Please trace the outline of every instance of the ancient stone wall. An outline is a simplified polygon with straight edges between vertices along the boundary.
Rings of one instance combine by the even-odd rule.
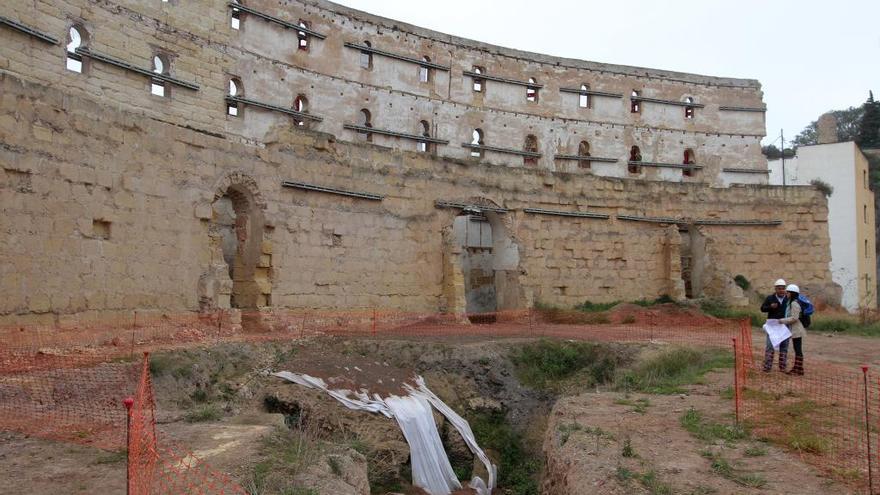
[[[665,294],[683,298],[680,226],[698,232],[703,243],[698,282],[703,295],[740,299],[730,280],[739,273],[760,286],[786,263],[786,271],[817,287],[829,281],[826,198],[816,191],[753,185],[718,186],[732,181],[721,168],[766,169],[759,151],[763,113],[719,110],[721,106],[762,107],[758,83],[559,59],[493,47],[379,19],[324,2],[276,5],[254,1],[246,5],[296,22],[301,17],[327,39],[310,38],[310,51],[296,50],[297,32],[242,12],[238,32],[229,28],[231,10],[224,1],[181,2],[38,1],[4,7],[2,15],[61,39],[60,46],[0,26],[0,174],[0,321],[149,309],[184,312],[217,307],[383,308],[431,312],[467,309],[461,247],[452,232],[456,216],[483,215],[491,225],[496,309],[523,308],[538,301],[555,304],[650,298]],[[65,70],[65,32],[72,24],[84,28],[90,50],[148,69],[152,53],[161,52],[171,64],[170,76],[199,85],[197,90],[166,84],[167,97],[151,96],[149,76],[84,55],[84,73]],[[646,96],[679,100],[687,95],[707,105],[686,121],[681,106],[643,102],[642,114],[629,114],[630,99],[595,97],[593,109],[577,108],[578,95],[558,92],[588,78],[592,90],[623,93],[637,86]],[[423,52],[452,70],[436,72],[428,85],[418,83],[418,65],[375,55],[372,71],[358,72],[360,51],[343,45],[370,39],[375,47],[415,56]],[[640,143],[644,160],[675,160],[682,147],[693,147],[704,169],[686,178],[679,169],[645,167],[640,174],[626,174],[630,143]],[[359,108],[370,107],[374,128],[417,134],[419,120],[431,119],[431,136],[450,140],[419,151],[417,139],[373,134],[371,143],[344,124],[356,124]],[[519,80],[535,77],[542,85],[538,102],[526,102],[524,86],[486,81],[482,95],[474,96],[464,71],[481,64],[488,73]],[[541,157],[531,166],[519,155],[483,149],[484,157],[471,157],[470,129],[480,125],[488,145],[522,150],[525,133],[535,133]],[[574,133],[590,135],[591,155],[619,157],[618,163],[593,163],[589,171],[553,155],[576,153]],[[230,77],[238,77],[246,98],[279,106],[273,110],[242,103],[237,116],[228,115],[225,97]],[[308,96],[308,114],[324,118],[318,122],[284,112],[300,93]]]

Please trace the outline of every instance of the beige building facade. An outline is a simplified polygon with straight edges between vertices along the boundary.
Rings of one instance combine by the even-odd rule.
[[[877,307],[875,209],[874,193],[870,188],[868,160],[854,142],[834,142],[799,147],[796,156],[785,160],[784,183],[788,186],[810,186],[815,181],[821,181],[831,187],[831,193],[828,199],[828,225],[831,251],[830,268],[833,280],[842,288],[841,305],[852,312],[861,309],[872,309]],[[783,165],[781,160],[773,160],[769,162],[771,184],[783,185]],[[797,280],[799,274],[789,273],[785,277]]]
[[[767,165],[759,150],[764,127],[762,94],[758,82],[572,60],[512,50],[434,32],[321,1],[137,1],[39,0],[3,6],[0,34],[0,204],[2,211],[0,320],[52,321],[72,315],[142,310],[193,311],[217,308],[383,308],[413,311],[483,311],[596,301],[714,296],[744,302],[732,278],[739,274],[761,285],[783,258],[818,292],[831,294],[826,199],[817,190],[769,187]]]

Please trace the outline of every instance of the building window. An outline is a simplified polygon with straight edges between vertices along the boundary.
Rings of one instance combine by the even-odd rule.
[[[533,135],[527,135],[524,142],[524,146],[523,150],[527,152],[534,153],[538,153],[538,145],[537,138]],[[531,166],[537,165],[537,157],[525,156],[524,159],[524,165]]]
[[[231,13],[231,28],[236,30],[240,30],[241,26],[241,10],[233,6]],[[238,3],[238,0],[232,0],[233,3]]]
[[[163,75],[168,75],[168,65],[166,57],[159,55],[154,55],[153,60],[152,73]],[[157,78],[151,78],[150,89],[151,94],[162,97],[166,96],[166,84],[164,80]]]
[[[687,149],[684,151],[683,164],[686,165],[692,165],[696,163],[695,157],[694,153],[692,149]],[[694,169],[690,167],[686,167],[682,169],[683,171],[683,175],[689,177],[694,175]]]
[[[472,88],[474,92],[482,92],[483,88],[484,80],[478,77],[473,77],[473,84]],[[484,73],[484,68],[477,66],[473,66],[473,72],[478,75]]]
[[[372,69],[373,63],[372,53],[368,51],[360,51],[360,64],[361,68],[366,69]],[[364,46],[371,47],[371,43],[368,41],[364,41]]]
[[[234,77],[229,79],[229,96],[239,96],[243,95],[243,87],[240,80]],[[227,99],[227,115],[234,116],[239,116],[239,106],[237,102],[229,101]]]
[[[297,31],[298,43],[298,49],[304,51],[309,51],[309,35],[304,31]],[[298,24],[299,27],[307,29],[309,28],[308,24],[304,21],[300,20]]]
[[[590,95],[586,93],[589,91],[589,86],[583,83],[580,88],[581,92],[579,96],[579,108],[590,108]]]
[[[628,168],[629,173],[637,174],[641,172],[641,167],[637,162],[642,162],[642,156],[640,150],[638,146],[631,146]]]
[[[640,113],[641,109],[640,100],[639,101],[640,93],[634,89],[631,93],[631,113]]]
[[[478,146],[484,146],[484,138],[483,131],[478,128],[473,130],[472,134],[472,138],[471,145]],[[483,150],[479,148],[472,148],[470,152],[470,157],[483,157]]]
[[[529,86],[527,86],[526,93],[526,97],[527,101],[532,102],[538,102],[538,88],[532,85],[538,84],[534,78],[529,78],[528,82]]]
[[[692,105],[694,101],[692,97],[686,97],[685,100],[686,105],[685,108],[685,119],[693,119],[694,115],[695,107]]]
[[[293,108],[296,111],[302,113],[308,113],[308,100],[304,95],[300,94],[295,98]],[[302,127],[306,127],[306,122],[304,119],[300,119],[294,118],[295,125]]]
[[[582,157],[590,157],[590,144],[586,141],[581,141],[578,148],[578,154],[579,158],[578,163],[579,168],[587,169],[591,169],[591,161]]]
[[[425,83],[430,81],[431,75],[431,69],[427,66],[423,65],[419,67],[419,81]],[[422,60],[427,63],[431,62],[430,57],[424,56]]]
[[[85,46],[85,39],[84,35],[86,32],[81,26],[72,26],[69,31],[68,43],[66,48],[67,52],[66,59],[66,68],[71,71],[79,73],[83,73],[83,57],[76,53],[76,49]]]
[[[368,128],[372,128],[373,126],[371,120],[371,113],[366,109],[361,109],[360,113],[361,115],[361,126]],[[372,142],[372,133],[366,132],[364,135],[366,142]]]
[[[431,137],[430,130],[430,125],[427,121],[423,120],[420,123],[420,136],[427,138]],[[417,150],[420,152],[427,152],[431,151],[431,144],[427,141],[418,141],[417,146]]]

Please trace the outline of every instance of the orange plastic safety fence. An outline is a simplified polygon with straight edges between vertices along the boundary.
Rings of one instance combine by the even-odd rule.
[[[248,493],[227,476],[214,470],[203,461],[184,449],[175,446],[157,435],[155,415],[155,404],[149,368],[149,355],[145,352],[137,389],[133,399],[129,413],[128,454],[128,495],[168,494],[244,495]]]
[[[873,387],[872,371],[867,367],[847,367],[810,359],[807,354],[803,363],[804,375],[779,371],[779,356],[777,351],[773,363],[769,359],[769,355],[754,354],[747,345],[738,344],[736,348],[735,394],[739,419],[757,436],[765,438],[790,450],[832,477],[855,487],[861,492],[873,495],[880,492],[877,476],[880,471],[880,457],[873,451],[880,427],[880,415],[873,416],[880,406],[880,387]],[[792,372],[794,356],[790,352],[786,365],[787,371]],[[751,334],[744,341],[751,343]]]

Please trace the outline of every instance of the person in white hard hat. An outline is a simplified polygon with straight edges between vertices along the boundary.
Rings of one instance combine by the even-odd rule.
[[[787,373],[793,375],[804,375],[804,359],[802,346],[803,340],[806,334],[806,330],[800,320],[801,306],[798,300],[800,291],[798,285],[790,284],[786,288],[789,300],[785,313],[785,317],[780,319],[779,322],[788,326],[792,334],[790,340],[792,341],[795,353],[795,360],[794,367]],[[780,352],[782,352],[782,347],[780,344]]]
[[[777,320],[785,317],[789,299],[786,292],[786,282],[782,279],[778,279],[774,284],[774,293],[767,296],[761,307],[761,311],[767,314],[768,320],[772,319]],[[775,350],[768,335],[766,340],[765,349],[765,355],[763,371],[767,372],[771,371],[774,359]],[[788,339],[780,344],[779,367],[780,371],[785,371],[787,364],[787,357]]]

